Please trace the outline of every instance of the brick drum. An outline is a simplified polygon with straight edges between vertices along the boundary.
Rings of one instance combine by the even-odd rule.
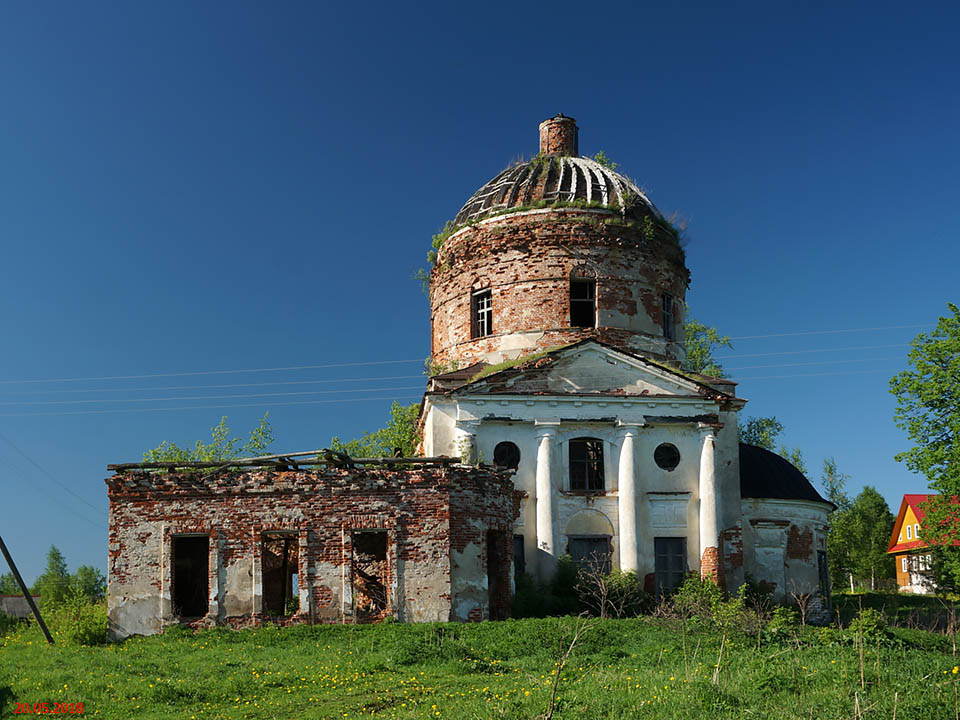
[[[678,360],[683,354],[683,302],[689,279],[682,250],[673,239],[651,231],[640,221],[624,218],[611,209],[552,208],[519,212],[485,220],[456,232],[441,247],[431,278],[431,354],[434,362],[445,364],[455,360],[462,366],[483,359],[490,362],[591,337],[625,348],[644,349],[649,356]],[[570,327],[570,277],[596,278],[596,328]],[[488,289],[492,292],[492,335],[474,339],[471,321],[471,299],[473,292]],[[673,343],[662,339],[662,293],[669,293],[675,300]]]

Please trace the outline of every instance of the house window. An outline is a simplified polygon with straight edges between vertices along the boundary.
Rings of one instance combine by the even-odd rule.
[[[912,539],[912,526],[908,525],[907,525],[906,529],[907,537],[908,540]]]
[[[686,537],[661,537],[654,539],[655,561],[655,588],[658,595],[672,591],[682,583],[687,573],[686,554]]]
[[[605,574],[610,572],[611,566],[611,555],[610,536],[604,535],[600,536],[575,536],[568,539],[567,552],[580,569],[598,569]]]
[[[494,465],[499,467],[508,468],[516,470],[518,467],[520,459],[520,451],[516,444],[508,441],[504,441],[495,446],[493,455]]]
[[[571,279],[570,286],[570,320],[571,326],[578,327],[591,328],[596,326],[596,279]]]
[[[472,334],[473,339],[487,336],[492,334],[492,297],[491,290],[487,289],[473,293],[471,300]]]
[[[577,438],[569,441],[569,457],[570,489],[574,491],[604,491],[603,456],[603,444],[601,440],[592,438]]]
[[[674,323],[674,301],[673,296],[667,293],[662,293],[662,328],[664,337],[668,340],[675,340]]]
[[[919,524],[914,524],[914,539],[918,539],[920,534],[919,529]]]
[[[209,560],[209,536],[190,535],[172,537],[172,596],[174,613],[181,617],[202,617],[208,614]]]
[[[907,560],[906,556],[905,556],[901,558],[901,568],[902,572],[906,573],[907,571]]]

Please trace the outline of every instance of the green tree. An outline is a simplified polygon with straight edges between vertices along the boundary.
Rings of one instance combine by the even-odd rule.
[[[774,453],[776,446],[776,440],[783,430],[783,425],[772,415],[771,417],[749,417],[739,427],[739,436],[740,442],[761,447]]]
[[[60,550],[52,544],[47,554],[47,565],[44,571],[37,579],[31,589],[32,594],[39,595],[43,604],[48,607],[62,602],[70,593],[70,579],[65,558]]]
[[[11,571],[6,573],[0,574],[0,595],[22,595],[21,589],[13,573]]]
[[[207,443],[197,440],[193,448],[181,448],[175,444],[164,441],[157,447],[144,453],[144,462],[218,462],[246,457],[254,457],[267,454],[274,440],[272,427],[268,419],[270,413],[265,413],[257,427],[253,429],[246,440],[239,437],[230,437],[230,429],[226,424],[227,417],[223,416],[218,424],[211,429],[211,442]]]
[[[848,578],[852,588],[855,578],[870,578],[871,590],[875,590],[877,579],[894,577],[894,559],[886,551],[894,523],[894,517],[882,495],[874,487],[866,486],[848,506],[833,513],[830,518],[831,529],[827,539],[827,547],[834,584],[839,586]]]
[[[743,443],[758,446],[780,455],[791,463],[806,476],[808,471],[802,452],[799,448],[789,448],[782,443],[777,450],[777,440],[783,429],[783,425],[773,416],[768,417],[749,417],[738,427],[739,441]]]
[[[846,509],[849,505],[849,499],[844,489],[846,483],[850,478],[850,476],[839,471],[834,457],[824,458],[821,479],[821,486],[824,492],[826,499],[834,504],[838,510]]]
[[[894,418],[897,426],[906,431],[913,447],[894,456],[912,471],[925,476],[932,490],[940,494],[923,505],[926,515],[922,525],[924,539],[934,547],[934,579],[940,589],[960,585],[960,525],[960,513],[954,499],[960,495],[960,308],[948,302],[949,315],[940,318],[933,332],[918,334],[911,344],[908,360],[912,368],[899,373],[890,380],[890,388],[896,399],[897,405]]]
[[[106,594],[106,578],[100,570],[92,566],[85,565],[78,567],[70,579],[70,588],[72,592],[81,597],[92,602],[96,602],[103,599]]]
[[[365,433],[359,438],[344,443],[336,436],[331,439],[330,447],[335,450],[344,452],[353,457],[391,457],[398,448],[404,457],[414,457],[419,443],[417,424],[420,404],[402,405],[395,400],[392,405],[390,418],[386,426],[377,430]]]
[[[721,364],[716,360],[714,354],[718,349],[723,347],[732,348],[729,336],[721,336],[716,328],[706,326],[691,317],[685,324],[685,339],[686,355],[683,365],[684,370],[712,377],[725,377],[725,371]]]

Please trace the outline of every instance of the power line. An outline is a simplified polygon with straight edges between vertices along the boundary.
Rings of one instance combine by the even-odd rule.
[[[902,356],[886,356],[877,358],[863,358],[851,360],[833,360],[793,363],[771,364],[746,366],[725,368],[726,371],[737,371],[751,369],[778,368],[785,367],[811,366],[835,364],[849,364],[864,363],[879,360],[903,360]]]
[[[11,384],[75,382],[110,380],[144,379],[148,378],[196,376],[223,374],[236,374],[260,372],[271,372],[365,366],[411,363],[423,364],[424,360],[422,358],[413,360],[393,360],[339,363],[316,365],[226,370],[217,370],[169,373],[160,373],[136,375],[38,379],[1,380],[0,384]]]
[[[825,330],[792,332],[730,337],[730,340],[764,339],[771,338],[801,336],[850,333],[855,332],[880,331],[902,329],[929,328],[934,326],[929,323],[920,324],[877,327],[869,327],[845,329]]]
[[[29,456],[7,437],[0,432],[0,437],[22,457],[50,480],[76,499],[83,503],[98,513],[102,512],[102,509],[94,506],[81,496],[76,493],[68,486],[60,481]],[[74,509],[67,504],[66,508],[82,519],[99,529],[103,529],[102,524],[96,523]]]
[[[282,386],[316,384],[327,384],[341,382],[349,383],[354,382],[419,379],[427,380],[425,375],[419,374],[417,375],[368,377],[364,378],[350,378],[311,380],[281,381],[272,381],[256,383],[241,383],[176,386],[160,386],[129,388],[57,389],[33,390],[21,391],[20,394],[48,394],[53,392],[64,393],[119,392],[135,392],[185,390],[196,390],[249,387]]]
[[[883,349],[909,347],[909,343],[902,343],[900,344],[879,345],[865,346],[856,346],[837,348],[825,348],[806,350],[784,351],[758,353],[740,354],[734,354],[717,356],[716,360],[724,360],[736,358],[760,357],[786,355],[807,354],[822,352],[841,352],[851,350],[862,350]]]
[[[422,386],[401,386],[399,387],[386,387],[363,389],[306,391],[288,392],[236,394],[205,396],[186,396],[139,398],[102,399],[26,401],[0,402],[3,406],[36,405],[78,404],[101,403],[137,403],[171,401],[177,400],[182,401],[217,399],[239,399],[263,397],[316,395],[325,394],[358,393],[404,390],[422,390]]]
[[[0,417],[57,416],[103,414],[154,412],[213,409],[257,407],[274,407],[278,406],[320,404],[391,400],[419,400],[420,395],[400,396],[390,396],[355,398],[255,403],[206,405],[171,407],[159,408],[139,408],[96,410],[86,410],[54,412],[0,413]]]
[[[740,378],[737,381],[747,381],[773,379],[779,379],[809,377],[834,376],[885,373],[889,373],[889,370],[879,369],[875,370],[869,370],[847,371],[801,374],[778,375],[766,376],[759,376]]]

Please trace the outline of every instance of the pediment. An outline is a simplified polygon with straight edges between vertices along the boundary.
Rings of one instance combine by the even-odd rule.
[[[490,394],[607,395],[623,397],[661,396],[717,396],[718,391],[660,363],[593,341],[585,341],[531,359],[458,388],[454,394]]]

